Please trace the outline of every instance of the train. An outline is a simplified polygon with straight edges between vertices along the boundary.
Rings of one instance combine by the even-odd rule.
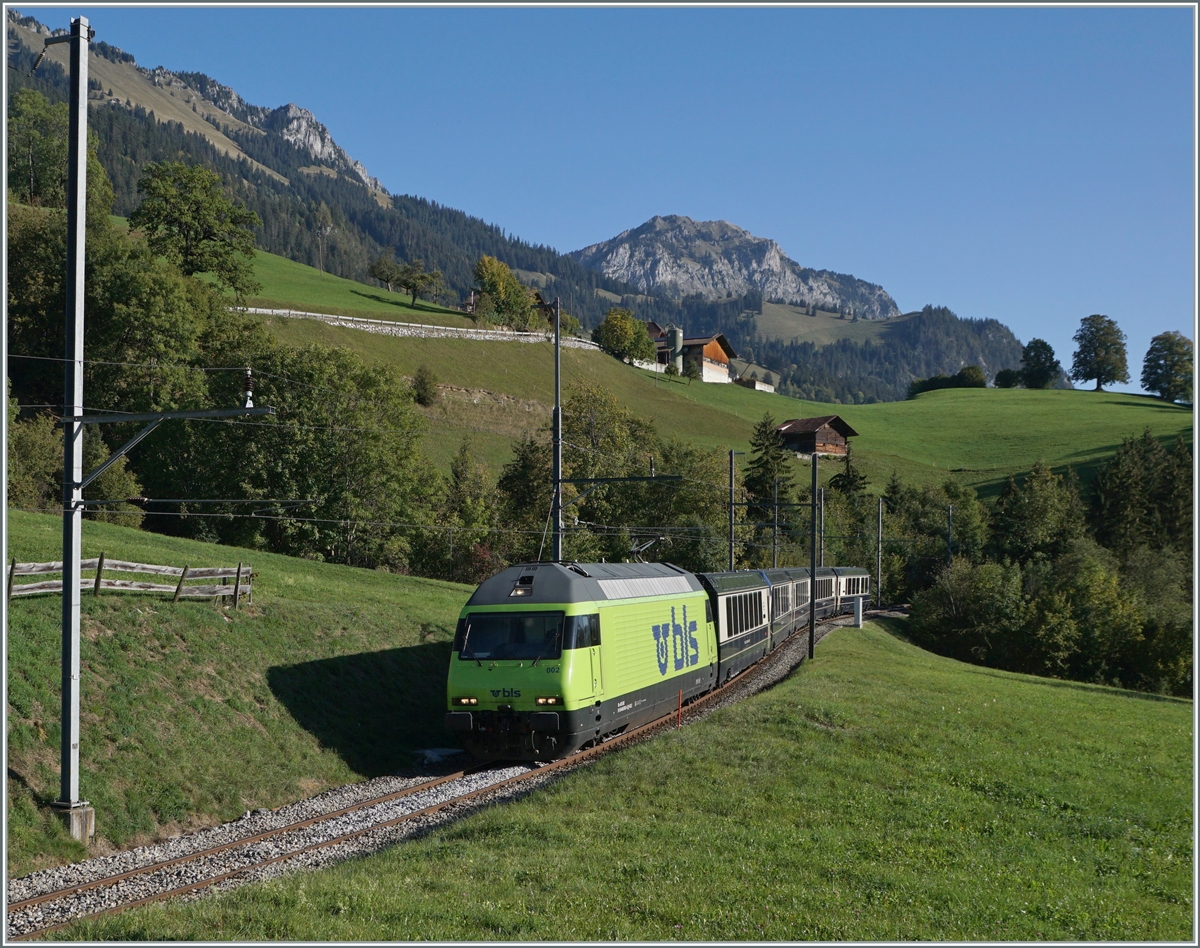
[[[602,563],[540,562],[513,565],[481,583],[463,608],[456,627],[447,681],[446,728],[458,737],[464,749],[479,760],[547,761],[563,757],[653,720],[731,680],[808,624],[812,584],[817,618],[853,611],[856,598],[865,608],[871,601],[871,577],[866,569],[850,567],[789,568],[693,573],[669,563]]]

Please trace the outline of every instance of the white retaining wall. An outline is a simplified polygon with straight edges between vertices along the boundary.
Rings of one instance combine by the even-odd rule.
[[[553,332],[519,332],[507,330],[434,326],[291,310],[247,307],[241,311],[253,314],[277,316],[281,317],[315,319],[331,325],[398,337],[439,338],[462,338],[480,341],[509,341],[533,343],[553,342]],[[561,341],[563,347],[599,350],[594,342],[573,336],[563,335]]]

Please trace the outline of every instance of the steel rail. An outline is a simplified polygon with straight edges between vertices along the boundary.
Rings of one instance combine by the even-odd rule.
[[[479,766],[461,771],[384,795],[321,814],[280,827],[264,831],[223,844],[146,865],[113,875],[51,891],[8,904],[7,909],[10,913],[39,904],[78,894],[84,891],[111,885],[139,875],[148,874],[175,865],[303,828],[359,810],[433,788],[449,781],[480,772],[486,766]]]
[[[777,647],[757,662],[722,685],[689,701],[679,709],[629,731],[622,732],[569,756],[487,786],[406,814],[315,843],[204,879],[127,902],[76,916],[63,922],[8,937],[11,941],[26,940],[55,931],[82,919],[117,913],[129,908],[184,895],[212,886],[233,877],[426,816],[465,803],[544,774],[576,766],[675,722],[678,727],[683,717],[759,675],[774,664],[772,658],[778,658],[781,648]],[[114,884],[129,878],[291,832],[384,802],[410,795],[486,769],[488,765],[481,765],[389,794],[227,843],[79,885],[66,887],[8,905],[8,912],[72,896],[86,890]],[[820,622],[814,636],[818,642],[834,628],[831,616]],[[799,633],[797,628],[788,638]]]

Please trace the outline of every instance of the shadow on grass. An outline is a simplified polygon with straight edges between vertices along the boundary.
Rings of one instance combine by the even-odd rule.
[[[1058,688],[1103,694],[1116,697],[1126,697],[1150,701],[1184,704],[1192,704],[1191,699],[1091,683],[1051,678],[1026,673],[991,668],[952,658],[961,663],[968,672],[986,677],[1011,679],[1015,676],[1031,684],[1052,688]],[[906,619],[881,617],[870,620],[890,636],[931,654],[939,655],[908,635]]]
[[[10,767],[7,767],[7,778],[13,781],[22,787],[29,795],[32,800],[39,809],[44,809],[48,808],[54,797],[48,794],[42,794],[35,789],[22,774]]]
[[[411,303],[409,298],[400,298],[384,296],[379,293],[372,293],[351,289],[351,294],[391,307],[400,307],[407,310],[416,310],[444,316],[448,315],[443,307],[420,300]]]
[[[269,668],[266,676],[270,689],[298,723],[317,738],[322,746],[336,752],[354,772],[369,777],[393,774],[411,764],[412,750],[448,745],[450,738],[443,729],[446,678],[451,652],[450,642],[435,643],[357,654]]]

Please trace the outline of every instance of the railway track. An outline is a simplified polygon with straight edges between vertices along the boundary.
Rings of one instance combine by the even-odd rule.
[[[193,897],[207,889],[263,877],[279,864],[319,865],[383,847],[493,801],[519,795],[553,775],[578,767],[598,756],[645,739],[660,729],[676,726],[774,684],[802,662],[807,653],[807,634],[795,633],[775,651],[721,687],[694,700],[666,716],[563,759],[543,765],[476,766],[354,801],[350,804],[256,831],[254,826],[230,839],[160,859],[153,854],[163,847],[146,847],[146,862],[113,873],[104,869],[116,856],[49,870],[10,882],[6,924],[7,940],[25,940],[53,932],[76,920],[95,917],[170,898]],[[34,882],[36,876],[52,879],[64,870],[76,870],[76,877],[67,885]],[[818,624],[816,642],[847,620],[841,617]]]

